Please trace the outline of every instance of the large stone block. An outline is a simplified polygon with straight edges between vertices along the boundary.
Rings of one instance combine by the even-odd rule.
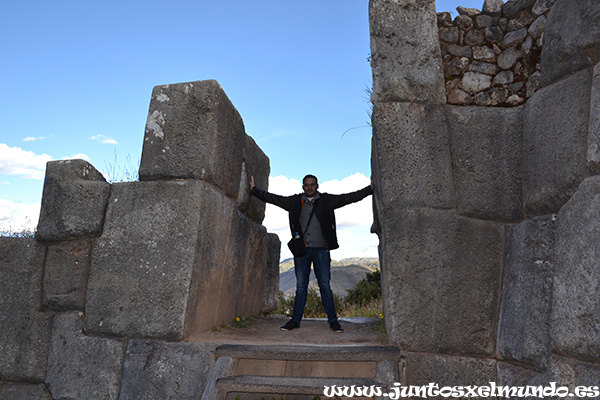
[[[92,239],[75,240],[50,244],[47,251],[44,274],[42,303],[44,307],[58,311],[71,310],[84,310],[87,285],[92,247]]]
[[[502,397],[535,399],[540,398],[592,398],[597,399],[600,395],[599,385],[600,377],[600,366],[583,362],[579,360],[566,358],[554,355],[549,360],[547,369],[541,373],[512,364],[498,362],[498,385],[504,386],[503,394],[510,395]],[[538,392],[543,389],[547,390],[546,394]]]
[[[550,316],[552,304],[552,291],[555,250],[555,219],[552,215],[530,219],[508,229],[499,323],[498,330],[498,351],[502,359],[514,361],[541,371],[546,370],[548,358],[551,354],[550,337]]]
[[[0,384],[0,399],[5,400],[52,400],[44,384],[18,383],[12,383],[9,382]]]
[[[592,174],[600,174],[600,62],[594,67],[592,82],[590,106],[590,114],[588,140],[587,160],[589,169]]]
[[[156,86],[153,91],[146,127],[140,169],[140,180],[183,179],[198,179],[207,181],[218,187],[230,198],[238,199],[240,187],[248,191],[248,182],[242,183],[242,167],[247,156],[246,171],[255,174],[260,181],[268,179],[268,159],[259,153],[247,140],[242,118],[218,83],[213,80]]]
[[[594,65],[600,61],[600,3],[596,0],[557,0],[548,15],[544,36],[544,44],[541,56],[542,85],[547,85],[573,73]]]
[[[240,211],[250,219],[258,223],[262,223],[265,215],[265,203],[251,195],[249,187],[250,177],[255,176],[255,185],[268,191],[268,180],[270,172],[269,159],[250,136],[246,136],[246,145],[244,148],[244,157],[238,197],[238,207]]]
[[[431,383],[437,384],[437,390],[445,386],[456,387],[489,385],[489,382],[496,381],[496,361],[492,359],[483,359],[442,355],[406,353],[404,358],[401,362],[401,385],[406,386],[410,385],[426,387]],[[413,392],[414,398],[422,397],[433,398],[444,398],[441,396],[420,396]],[[455,397],[463,398],[457,392]]]
[[[551,325],[551,334],[554,353],[568,354],[584,360],[600,361],[600,298],[598,294],[600,286],[600,272],[598,261],[600,257],[600,188],[600,176],[593,176],[583,181],[578,190],[572,198],[560,211],[557,218],[556,255],[554,278],[554,288]]]
[[[592,78],[592,69],[587,69],[538,91],[528,100],[524,110],[523,135],[523,193],[526,210],[530,215],[538,215],[556,213],[565,202],[570,198],[584,178],[589,174],[587,166],[587,150],[589,123],[590,93]]]
[[[52,332],[51,348],[48,359],[48,367],[46,377],[46,384],[51,394],[53,399],[118,399],[125,349],[125,342],[120,339],[111,339],[85,336],[82,331],[83,314],[75,313],[56,315]]]
[[[496,346],[496,327],[498,314],[504,251],[505,229],[502,224],[460,217],[455,211],[422,209],[418,210],[388,210],[383,215],[385,222],[380,240],[380,260],[382,267],[382,283],[387,332],[391,342],[405,350],[412,351],[480,356],[488,356],[494,354]]]
[[[258,241],[267,239],[264,227],[249,221],[239,213],[234,200],[226,197],[214,186],[203,181],[162,181],[115,184],[109,202],[104,233],[95,243],[92,255],[86,305],[86,330],[93,333],[156,339],[179,340],[199,329],[207,329],[245,314],[243,297],[253,297],[250,292],[244,294],[246,269],[255,270],[261,262],[264,271],[266,255],[259,259],[249,259],[249,236],[257,237],[252,243],[259,248]],[[247,288],[260,293],[262,307],[263,285],[262,280],[260,286]]]
[[[450,136],[450,145],[452,157],[456,201],[459,214],[476,218],[506,221],[516,221],[523,218],[522,203],[521,153],[522,139],[522,108],[463,107],[445,106]]]
[[[442,104],[446,103],[442,63],[435,7],[435,2],[427,0],[371,0],[369,4],[371,45],[371,59],[373,74],[373,99],[374,103],[391,101],[410,102],[422,102]]]
[[[281,244],[279,237],[273,233],[268,234],[267,252],[267,263],[265,275],[265,296],[263,309],[262,311],[266,313],[279,309],[279,287],[280,277],[279,268]]]
[[[65,160],[63,161],[51,161],[47,163],[40,215],[37,230],[37,237],[41,240],[65,240],[77,238],[100,236],[102,230],[106,203],[110,190],[110,186],[101,174],[90,164],[83,160]]]
[[[267,266],[267,234],[265,228],[244,218],[237,210],[233,210],[229,220],[229,226],[227,232],[212,234],[213,226],[205,226],[206,232],[198,235],[203,236],[210,235],[215,238],[220,237],[216,242],[206,241],[202,244],[202,248],[199,252],[202,256],[200,272],[191,283],[193,288],[188,309],[185,337],[191,336],[196,332],[204,331],[231,322],[237,317],[243,318],[259,314],[264,304],[265,273]]]
[[[454,200],[450,153],[443,106],[405,103],[381,103],[375,105],[373,115],[373,128],[372,167],[375,180],[376,202],[376,209],[380,212],[390,207],[409,208],[420,208],[425,207],[449,209],[454,207]]]
[[[44,262],[45,246],[32,239],[22,238],[10,238],[0,237],[0,376],[5,379],[43,382],[50,343],[50,337],[53,313],[41,312],[41,297]]]
[[[190,400],[199,398],[205,387],[210,373],[214,364],[214,346],[195,343],[176,343],[150,342],[133,340],[128,343],[124,364],[122,383],[119,399],[124,400],[160,400],[167,399]]]

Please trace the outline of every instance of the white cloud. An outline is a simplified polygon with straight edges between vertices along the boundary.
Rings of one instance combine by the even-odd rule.
[[[43,180],[44,178],[46,163],[52,160],[52,157],[46,154],[38,155],[30,151],[25,151],[18,147],[10,147],[4,143],[0,143],[0,174],[9,175],[20,175],[26,179],[36,179]]]
[[[37,225],[40,211],[40,204],[25,204],[12,202],[4,199],[0,199],[0,231],[20,232],[24,230],[33,231]]]
[[[370,228],[373,222],[372,203],[371,195],[358,203],[350,204],[335,211],[336,216],[338,240],[340,248],[332,251],[332,258],[338,260],[349,257],[377,257],[377,251],[378,239],[376,235],[370,233]],[[267,203],[265,219],[263,223],[269,232],[277,234],[282,242],[281,253],[281,260],[292,257],[286,245],[290,237],[288,218],[288,213],[280,208]],[[370,184],[370,179],[361,173],[357,173],[340,180],[325,181],[319,184],[319,191],[337,194],[347,193],[359,190]],[[302,192],[300,180],[292,179],[283,176],[269,177],[269,192],[284,195],[291,195]]]
[[[38,137],[27,137],[23,139],[26,142],[31,142],[40,140],[44,140],[46,138],[42,136]]]
[[[82,159],[89,162],[90,161],[90,157],[87,155],[83,153],[79,153],[69,157],[64,157],[63,160],[76,159]]]
[[[114,139],[110,137],[108,137],[104,135],[94,135],[96,136],[92,136],[88,139],[99,141],[104,144],[118,144],[118,142]]]

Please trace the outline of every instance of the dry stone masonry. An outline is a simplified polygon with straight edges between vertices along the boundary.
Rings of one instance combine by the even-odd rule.
[[[453,21],[450,12],[437,13],[437,17],[448,104],[462,105],[495,106],[516,106],[522,104],[538,90],[541,84],[540,61],[547,17],[555,0],[512,0],[504,4],[503,0],[486,0],[481,10],[461,7],[457,8],[459,14]]]
[[[598,386],[600,379],[600,81],[600,2],[596,0],[485,0],[481,11],[461,8],[453,22],[448,14],[437,14],[432,0],[369,0],[373,78],[373,129],[374,231],[379,235],[385,324],[394,356],[377,365],[377,374],[406,385],[536,385]],[[279,240],[261,225],[265,206],[248,195],[248,176],[254,175],[260,187],[268,186],[269,160],[245,132],[242,119],[216,81],[202,81],[154,87],[145,132],[139,182],[108,184],[95,168],[81,159],[48,163],[37,238],[0,238],[0,400],[123,399],[214,399],[219,391],[218,375],[230,382],[242,377],[226,377],[235,365],[230,353],[217,357],[216,344],[187,342],[193,334],[241,317],[277,308]]]
[[[600,298],[597,290],[600,285],[600,182],[599,178],[600,2],[593,0],[484,0],[482,10],[458,8],[459,14],[452,22],[449,13],[436,14],[434,2],[422,0],[370,0],[370,15],[374,89],[372,165],[375,185],[375,230],[379,236],[385,321],[390,341],[403,351],[401,380],[404,385],[486,385],[490,382],[507,385],[595,385],[600,381]]]
[[[214,363],[214,344],[192,344],[184,341],[195,333],[278,308],[279,239],[263,227],[264,204],[248,195],[248,177],[252,174],[261,186],[268,187],[269,160],[246,132],[241,117],[216,81],[201,81],[155,87],[153,91],[145,133],[139,181],[109,184],[94,167],[82,159],[48,162],[36,239],[0,238],[0,385],[0,399],[106,399],[163,398],[196,399],[202,392]]]

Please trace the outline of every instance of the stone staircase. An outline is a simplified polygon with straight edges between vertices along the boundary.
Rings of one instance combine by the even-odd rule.
[[[216,363],[201,399],[206,400],[286,400],[313,399],[317,396],[321,399],[327,398],[324,394],[325,386],[373,386],[388,387],[398,380],[398,363],[401,357],[399,349],[391,346],[326,346],[304,345],[239,345],[228,344],[217,347],[215,351]],[[374,397],[352,397],[352,399],[365,399]],[[341,396],[336,398],[350,398]]]

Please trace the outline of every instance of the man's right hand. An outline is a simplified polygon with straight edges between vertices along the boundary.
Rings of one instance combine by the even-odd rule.
[[[250,181],[250,190],[254,190],[253,189],[255,186],[254,182],[254,178],[255,177],[251,176]]]

